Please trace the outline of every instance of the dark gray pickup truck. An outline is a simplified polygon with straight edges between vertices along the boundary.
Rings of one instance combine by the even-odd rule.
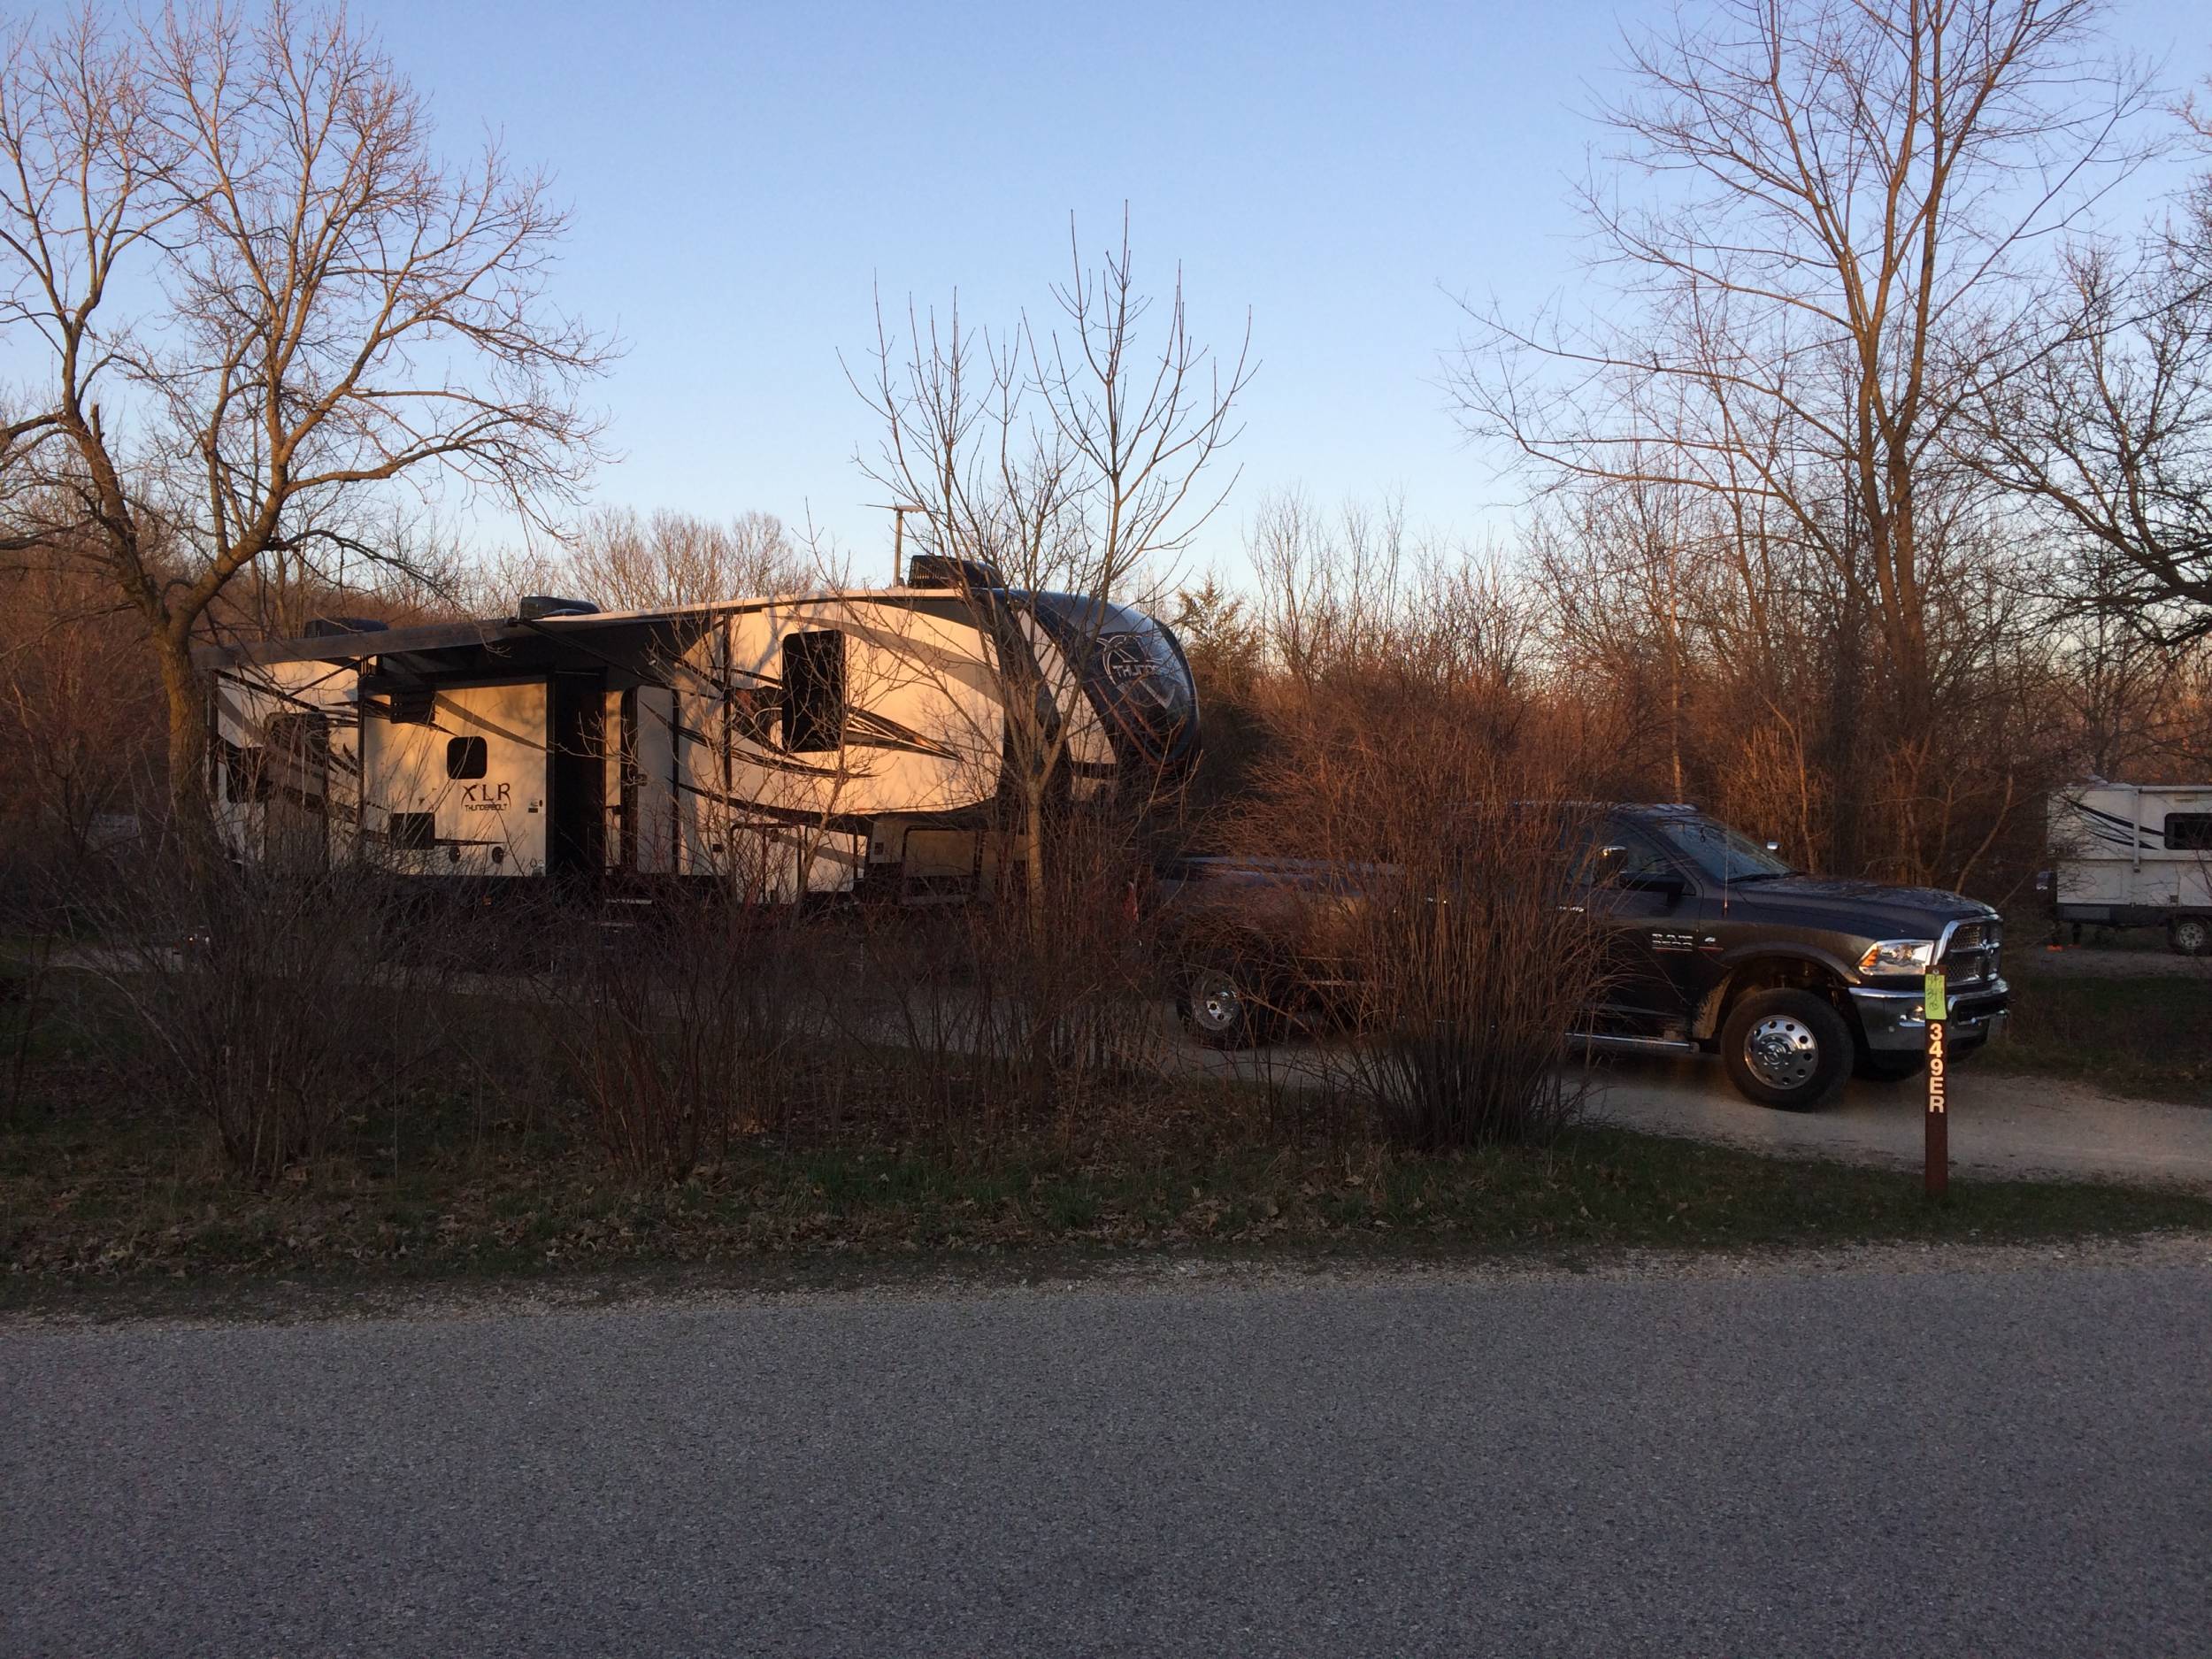
[[[1923,976],[1934,966],[1947,973],[1951,1058],[1961,1059],[2001,1032],[2009,991],[2001,972],[2001,922],[1993,908],[1951,892],[1809,877],[1725,825],[1685,805],[1615,805],[1591,813],[1586,873],[1559,898],[1605,932],[1606,991],[1579,1036],[1595,1048],[1655,1053],[1718,1052],[1734,1085],[1750,1100],[1779,1108],[1810,1108],[1829,1100],[1847,1075],[1901,1081],[1924,1064]],[[1299,1001],[1325,1001],[1348,971],[1331,936],[1330,919],[1357,901],[1374,868],[1310,861],[1188,857],[1163,868],[1156,897],[1177,969],[1179,1006],[1194,1035],[1217,1047],[1240,1047],[1267,1040]]]

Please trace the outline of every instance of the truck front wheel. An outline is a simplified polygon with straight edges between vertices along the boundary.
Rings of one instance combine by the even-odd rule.
[[[1853,1064],[1855,1043],[1842,1015],[1825,998],[1801,989],[1780,988],[1753,993],[1734,1004],[1724,1025],[1720,1049],[1728,1075],[1739,1092],[1755,1102],[1788,1110],[1809,1110],[1824,1103],[1838,1089]]]

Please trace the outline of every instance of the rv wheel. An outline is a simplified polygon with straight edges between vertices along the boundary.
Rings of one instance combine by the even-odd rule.
[[[2184,956],[2202,956],[2212,952],[2212,923],[2202,918],[2188,917],[2175,919],[2170,926],[2170,943],[2172,949]]]
[[[1276,1023],[1272,1008],[1254,988],[1248,974],[1219,964],[1201,964],[1187,971],[1179,1001],[1179,1011],[1198,1041],[1209,1047],[1228,1050],[1248,1048],[1269,1040]]]

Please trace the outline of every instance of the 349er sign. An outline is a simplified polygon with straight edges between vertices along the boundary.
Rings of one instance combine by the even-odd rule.
[[[1947,1005],[1944,975],[1936,972],[1926,976],[1924,984],[1924,1008],[1927,1048],[1927,1097],[1924,1121],[1924,1187],[1929,1196],[1941,1197],[1947,1190],[1948,1159],[1947,1156]]]

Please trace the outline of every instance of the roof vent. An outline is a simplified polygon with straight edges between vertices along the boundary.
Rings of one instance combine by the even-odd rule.
[[[908,586],[919,588],[995,589],[1006,587],[1005,577],[999,568],[991,563],[962,559],[945,556],[916,554],[909,560]]]
[[[523,595],[518,600],[517,619],[525,622],[558,617],[591,615],[599,612],[600,607],[590,601],[543,595]]]

